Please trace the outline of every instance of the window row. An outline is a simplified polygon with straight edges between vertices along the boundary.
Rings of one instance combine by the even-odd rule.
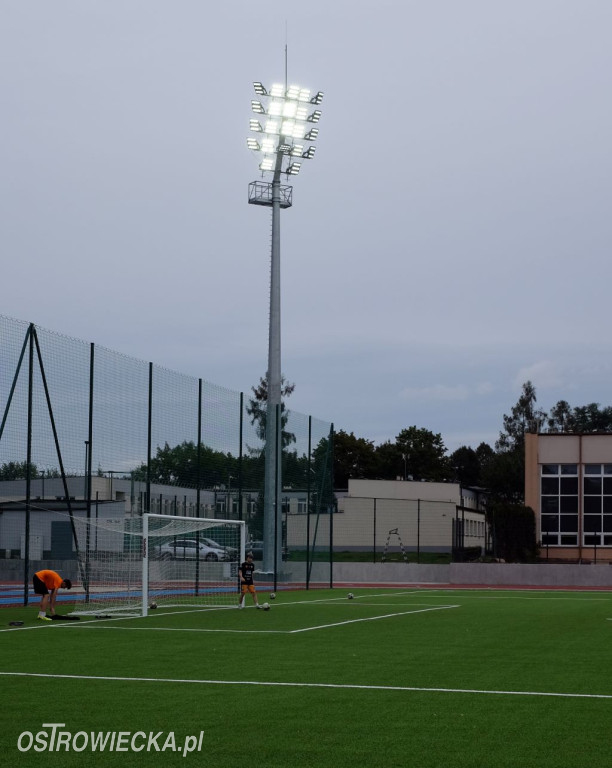
[[[541,466],[541,474],[544,476],[578,476],[578,464],[545,464]],[[586,476],[612,476],[612,464],[585,464],[583,467],[583,474]]]
[[[579,486],[577,477],[557,477],[543,476],[541,479],[541,493],[548,495],[577,495]],[[583,477],[582,487],[585,495],[612,495],[612,476],[608,477],[591,477]]]

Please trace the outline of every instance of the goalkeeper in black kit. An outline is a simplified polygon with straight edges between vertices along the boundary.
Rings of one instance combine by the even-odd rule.
[[[253,578],[254,569],[253,554],[249,552],[246,556],[246,560],[240,566],[238,571],[240,582],[240,589],[239,608],[244,609],[246,594],[251,593],[256,609],[260,608]]]

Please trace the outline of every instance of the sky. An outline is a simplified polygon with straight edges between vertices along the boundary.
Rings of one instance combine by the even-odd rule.
[[[293,179],[293,206],[281,214],[282,371],[296,387],[288,408],[334,423],[334,427],[380,444],[412,425],[440,433],[448,450],[495,440],[525,381],[532,380],[545,411],[563,398],[573,406],[612,403],[612,343],[609,332],[612,225],[611,3],[607,0],[410,0],[204,3],[199,0],[0,0],[0,245],[3,265],[0,313],[245,393],[265,374],[267,365],[271,210],[248,204],[248,183],[261,178],[257,157],[246,148],[254,81],[270,84],[287,81],[324,93],[316,156]]]

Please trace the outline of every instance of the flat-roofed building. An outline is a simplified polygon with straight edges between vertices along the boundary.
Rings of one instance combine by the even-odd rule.
[[[525,435],[525,504],[534,510],[536,517],[536,535],[541,544],[541,556],[571,561],[612,561],[612,433],[559,433],[537,434]]]

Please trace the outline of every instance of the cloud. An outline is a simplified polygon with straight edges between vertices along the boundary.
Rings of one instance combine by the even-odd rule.
[[[441,384],[437,384],[432,386],[419,388],[411,387],[406,388],[401,391],[400,396],[404,399],[408,400],[429,401],[465,401],[469,396],[469,391],[467,387],[459,385],[457,386],[448,386]]]
[[[399,394],[402,399],[411,401],[430,402],[436,401],[443,402],[450,402],[465,401],[476,395],[479,396],[490,394],[494,391],[493,385],[487,381],[482,381],[471,387],[463,385],[458,385],[450,386],[442,384],[435,384],[430,386],[420,387],[408,387],[403,389]]]
[[[476,394],[481,395],[487,395],[493,393],[494,389],[493,385],[488,381],[484,381],[477,384],[475,390]]]
[[[557,363],[550,360],[542,360],[527,366],[521,368],[516,375],[514,383],[519,387],[526,381],[531,381],[536,388],[548,389],[562,386],[566,383],[561,366]]]

